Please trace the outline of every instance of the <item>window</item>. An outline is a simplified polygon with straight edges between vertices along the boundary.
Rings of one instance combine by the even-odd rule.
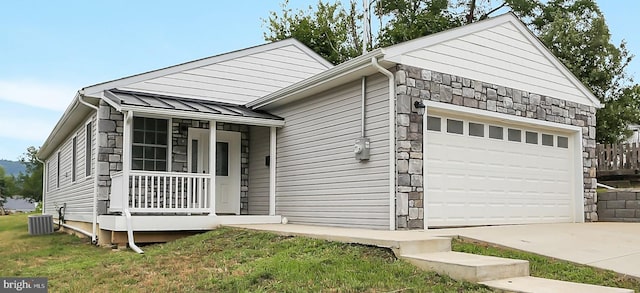
[[[490,124],[489,129],[489,137],[494,139],[498,139],[502,140],[503,138],[503,127],[495,126],[491,126]]]
[[[521,142],[521,130],[513,129],[508,128],[508,140],[510,141],[517,142]]]
[[[51,170],[51,163],[48,159],[46,162],[46,175],[45,173],[46,178],[43,180],[46,180],[46,192],[49,192],[51,188],[50,187],[51,183],[51,179],[50,175],[52,171]]]
[[[567,137],[559,136],[557,138],[557,146],[561,148],[568,148],[568,139]]]
[[[77,158],[77,137],[73,137],[72,142],[72,167],[71,165],[72,171],[71,169],[72,177],[71,179],[73,183],[74,182],[76,181]]]
[[[91,175],[92,149],[92,122],[90,122],[86,124],[85,135],[85,174],[87,177]]]
[[[536,132],[532,132],[526,131],[525,135],[526,143],[533,144],[538,144],[538,133]]]
[[[159,119],[139,117],[134,117],[133,126],[132,161],[132,170],[159,171],[167,171],[168,130],[168,123],[166,119]]]
[[[437,117],[429,116],[427,116],[427,130],[436,131],[441,131],[441,118]]]
[[[61,161],[61,155],[59,151],[57,154],[57,170],[56,174],[57,176],[56,187],[58,188],[60,187],[61,169],[60,171]]]
[[[481,124],[469,122],[469,135],[471,136],[484,137],[484,124]]]
[[[229,155],[228,150],[229,144],[225,142],[217,142],[216,147],[216,176],[228,176],[229,167],[228,166],[228,153]]]
[[[191,164],[192,168],[191,172],[194,173],[198,173],[198,156],[199,158],[198,149],[198,145],[199,141],[197,139],[193,139],[191,145],[192,145],[191,156]]]
[[[542,134],[542,145],[549,146],[553,146],[553,135],[546,134]]]
[[[447,132],[450,133],[459,134],[463,134],[463,122],[459,120],[457,120],[447,119]]]

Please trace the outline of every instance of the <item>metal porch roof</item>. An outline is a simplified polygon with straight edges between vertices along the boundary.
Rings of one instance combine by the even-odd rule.
[[[220,115],[239,118],[239,117],[275,120],[284,120],[284,119],[260,110],[253,110],[241,105],[237,105],[205,100],[169,96],[139,92],[126,91],[115,89],[104,91],[104,97],[119,105],[123,108],[132,107],[150,108],[173,111],[190,112],[205,114]]]

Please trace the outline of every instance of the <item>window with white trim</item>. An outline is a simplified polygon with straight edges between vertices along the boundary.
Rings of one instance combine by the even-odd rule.
[[[133,122],[132,162],[132,170],[158,171],[167,171],[168,129],[168,120],[142,117],[134,117]]]
[[[86,125],[85,130],[85,176],[88,177],[91,175],[92,171],[91,172],[92,160],[92,129],[93,123],[89,121]]]
[[[448,133],[459,134],[463,134],[463,121],[459,120],[449,119],[447,119],[447,131]]]
[[[538,144],[538,133],[536,132],[526,131],[525,133],[525,137],[526,143],[531,144]]]
[[[557,146],[560,148],[568,148],[568,137],[561,136],[557,136]]]
[[[503,127],[490,125],[489,128],[489,138],[502,140],[503,138]]]
[[[468,123],[469,129],[469,135],[472,136],[480,137],[484,137],[484,124],[470,122]]]
[[[57,170],[56,174],[57,178],[56,183],[56,188],[58,188],[60,187],[61,173],[61,156],[60,152],[57,152],[57,161],[56,159],[57,165]]]
[[[542,145],[547,146],[554,146],[554,139],[553,135],[546,134],[542,134]]]
[[[522,130],[509,128],[507,132],[508,136],[508,141],[517,142],[521,142],[522,137],[521,136],[521,131]]]
[[[434,131],[441,131],[441,118],[432,116],[427,116],[427,130]]]
[[[73,137],[72,142],[72,160],[71,169],[72,176],[71,181],[74,182],[76,181],[77,159],[77,137]]]

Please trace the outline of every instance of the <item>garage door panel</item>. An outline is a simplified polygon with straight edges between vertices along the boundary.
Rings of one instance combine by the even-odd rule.
[[[569,148],[509,141],[491,138],[469,136],[467,126],[463,134],[453,134],[442,132],[427,131],[425,140],[426,201],[427,205],[426,214],[429,226],[451,226],[567,222],[572,220],[573,208],[572,153]],[[486,124],[501,126],[505,129],[518,127],[492,122]],[[538,129],[529,129],[520,127],[521,132],[530,131],[540,133]],[[558,135],[549,130],[542,133]],[[455,117],[456,120],[468,121]],[[562,136],[568,136],[565,132]]]

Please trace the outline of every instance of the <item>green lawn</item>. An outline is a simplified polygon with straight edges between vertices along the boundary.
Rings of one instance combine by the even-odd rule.
[[[567,261],[559,260],[525,252],[514,250],[501,248],[489,245],[455,239],[452,243],[452,250],[461,252],[517,259],[528,260],[530,264],[530,274],[537,277],[589,284],[614,287],[634,289],[636,292],[640,292],[640,280],[629,277],[624,277],[614,272],[595,268],[584,265],[575,264]]]
[[[422,271],[407,263],[396,259],[388,249],[310,239],[302,237],[283,237],[271,233],[225,228],[163,244],[144,246],[145,254],[140,256],[129,250],[115,251],[90,245],[87,240],[60,233],[44,236],[29,236],[27,232],[27,215],[0,216],[0,276],[49,277],[50,292],[304,292],[312,291],[351,292],[490,292],[486,287],[466,282],[456,281],[444,276]],[[452,249],[459,251],[530,260],[532,276],[640,290],[640,281],[623,277],[614,273],[522,252],[454,240]]]
[[[470,283],[456,281],[444,276],[422,271],[403,261],[396,260],[392,253],[386,249],[309,239],[300,237],[284,237],[269,233],[228,228],[224,228],[164,244],[144,246],[145,255],[138,255],[129,250],[119,251],[92,246],[85,240],[61,233],[44,236],[28,236],[26,215],[0,216],[0,276],[49,277],[50,292],[129,292],[133,291],[156,292],[285,292],[329,291],[352,292],[490,292],[486,287]]]

